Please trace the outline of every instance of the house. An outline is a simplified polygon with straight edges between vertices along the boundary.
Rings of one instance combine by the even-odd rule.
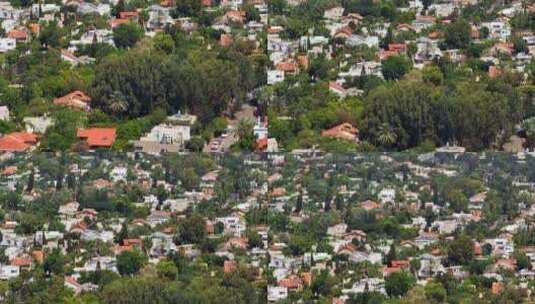
[[[52,118],[51,118],[46,115],[42,116],[36,117],[25,117],[24,116],[23,121],[25,125],[26,132],[31,133],[35,133],[44,134],[48,128],[49,127],[53,125],[53,121]]]
[[[346,234],[346,233],[348,226],[348,225],[344,223],[341,223],[330,227],[328,227],[327,231],[327,235],[331,236],[332,237],[341,237]]]
[[[8,51],[13,50],[16,48],[16,39],[14,38],[0,38],[0,53],[4,53]]]
[[[90,105],[91,99],[88,95],[81,91],[76,90],[64,96],[60,97],[54,99],[53,104],[58,105],[65,106],[84,111],[90,111]]]
[[[342,98],[346,97],[347,93],[346,89],[341,85],[338,83],[334,81],[330,81],[329,84],[329,91],[332,92]]]
[[[89,128],[87,129],[78,129],[77,136],[80,140],[84,141],[88,145],[90,149],[101,148],[110,148],[115,141],[116,137],[116,128]]]
[[[0,120],[1,120],[5,121],[10,119],[10,114],[9,110],[7,106],[0,106]]]
[[[379,201],[383,204],[388,203],[393,203],[395,202],[396,190],[393,188],[384,188],[378,193],[378,197]]]
[[[172,25],[174,21],[170,14],[171,9],[169,7],[165,7],[158,5],[151,5],[148,9],[149,18],[146,24],[146,27],[151,30],[155,30],[163,28],[168,25]]]
[[[276,70],[268,70],[267,73],[267,84],[270,85],[271,85],[284,81],[284,71],[275,69]]]
[[[62,60],[66,61],[73,66],[76,66],[86,64],[94,63],[96,59],[86,56],[82,56],[78,57],[68,50],[62,49],[60,52]]]
[[[31,133],[23,132],[14,132],[6,135],[0,138],[0,152],[21,152],[29,150],[38,143],[38,138],[35,134]]]
[[[17,278],[20,274],[20,268],[19,266],[7,265],[0,265],[0,280],[9,280],[15,278]]]
[[[507,41],[511,34],[511,29],[508,23],[500,21],[494,21],[490,22],[483,22],[480,26],[487,28],[489,31],[489,38],[493,39],[497,39],[503,42]]]
[[[342,292],[344,294],[355,294],[369,292],[377,292],[386,295],[385,280],[380,278],[375,278],[364,278],[355,283],[350,289],[343,289]]]
[[[436,18],[432,16],[417,16],[415,20],[412,22],[412,26],[417,33],[419,33],[423,30],[427,29],[431,27],[435,24],[436,20]]]
[[[322,131],[321,135],[323,136],[341,139],[353,141],[357,141],[358,143],[358,137],[359,131],[349,123],[346,122],[326,130]]]
[[[270,302],[278,302],[284,300],[288,297],[288,288],[280,286],[268,286],[267,291],[267,301]]]
[[[253,134],[257,140],[266,139],[268,138],[268,121],[267,116],[263,119],[260,118],[262,117],[257,117],[257,120],[253,128]]]
[[[80,204],[77,202],[71,202],[60,206],[58,212],[59,215],[64,218],[73,218],[76,214],[79,208]]]
[[[178,113],[168,117],[165,122],[156,126],[145,136],[140,138],[134,145],[137,151],[141,151],[146,153],[157,154],[164,152],[178,152],[182,150],[186,142],[190,140],[190,128],[196,120],[196,116]]]
[[[24,28],[20,28],[22,29],[13,29],[7,33],[7,38],[13,39],[19,42],[25,43],[29,41],[29,36],[27,30]]]
[[[340,6],[336,6],[338,7],[335,7],[325,10],[324,14],[324,18],[326,19],[333,20],[340,20],[344,12],[344,8]]]

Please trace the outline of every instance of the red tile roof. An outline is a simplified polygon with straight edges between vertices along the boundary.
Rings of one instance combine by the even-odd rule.
[[[22,267],[31,266],[32,262],[31,257],[27,256],[23,257],[16,257],[11,260],[10,264],[13,266],[17,266]]]
[[[140,14],[136,11],[122,11],[124,12],[119,12],[119,17],[120,19],[124,19],[137,18],[139,15]]]
[[[27,35],[26,31],[14,29],[7,34],[8,38],[12,38],[18,40],[25,40],[27,39]]]
[[[60,97],[54,99],[53,103],[56,105],[61,105],[87,111],[90,107],[89,104],[91,101],[91,97],[90,97],[82,91],[76,90],[64,96]]]
[[[9,152],[19,152],[24,151],[28,149],[33,145],[37,143],[37,137],[34,133],[20,132],[15,132],[6,135],[0,138],[0,151]]]
[[[333,127],[327,130],[322,131],[322,136],[324,136],[342,139],[354,141],[358,139],[358,135],[359,131],[349,123],[343,123],[341,124]]]
[[[116,137],[116,128],[90,128],[88,129],[79,129],[77,134],[78,138],[86,141],[90,147],[111,147],[115,141]]]

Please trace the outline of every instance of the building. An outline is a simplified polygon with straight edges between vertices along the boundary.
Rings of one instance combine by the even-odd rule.
[[[5,121],[10,119],[10,114],[9,110],[7,106],[0,106],[0,120],[4,120]]]
[[[88,145],[90,149],[101,148],[110,148],[115,141],[116,137],[116,128],[90,128],[88,129],[79,129],[77,133],[77,137]]]
[[[21,152],[29,150],[38,143],[38,138],[35,134],[31,133],[23,132],[14,132],[4,136],[0,138],[0,152]]]
[[[141,151],[146,153],[157,154],[167,152],[178,152],[184,149],[185,143],[191,139],[190,128],[196,121],[196,116],[187,114],[183,114],[179,113],[168,117],[164,123],[156,126],[146,135],[138,140],[134,145],[137,151]]]
[[[90,105],[91,99],[88,95],[81,91],[76,90],[64,96],[60,97],[54,99],[53,104],[58,105],[65,106],[85,111],[90,111]]]

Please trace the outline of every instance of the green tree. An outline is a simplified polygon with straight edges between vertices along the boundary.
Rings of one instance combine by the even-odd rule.
[[[131,251],[124,251],[117,256],[117,269],[121,275],[126,276],[130,276],[138,273],[141,268],[145,265],[147,261],[147,257],[137,250]]]
[[[116,47],[121,48],[131,48],[143,37],[144,33],[143,29],[138,25],[132,22],[127,23],[119,25],[113,29],[113,39]]]
[[[450,48],[459,49],[464,49],[469,45],[471,37],[471,26],[466,20],[462,19],[458,19],[447,26],[445,30],[444,37],[446,45]]]
[[[390,80],[396,80],[401,78],[410,70],[411,66],[411,62],[404,56],[398,55],[393,55],[395,56],[390,56],[382,62],[382,72],[385,79]]]
[[[174,280],[177,278],[178,274],[178,269],[175,264],[171,261],[160,261],[156,266],[156,270],[159,276],[170,280]]]
[[[471,239],[466,235],[461,235],[454,240],[449,243],[447,251],[448,261],[453,265],[465,265],[473,259],[474,253],[473,248],[473,243]]]
[[[416,282],[415,278],[409,273],[405,271],[400,271],[390,274],[385,280],[385,287],[387,294],[391,297],[401,297],[405,295],[408,291]]]

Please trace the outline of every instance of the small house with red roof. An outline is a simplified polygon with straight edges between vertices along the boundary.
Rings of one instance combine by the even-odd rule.
[[[116,137],[116,128],[89,128],[87,129],[79,129],[77,133],[77,137],[81,140],[86,142],[91,149],[100,148],[110,148],[115,141]]]
[[[33,133],[21,132],[14,132],[4,136],[0,138],[0,152],[21,152],[29,150],[36,145],[38,141],[38,137]]]
[[[84,111],[89,111],[90,107],[91,97],[81,91],[77,90],[66,95],[54,99],[53,104],[58,105],[65,106]]]

